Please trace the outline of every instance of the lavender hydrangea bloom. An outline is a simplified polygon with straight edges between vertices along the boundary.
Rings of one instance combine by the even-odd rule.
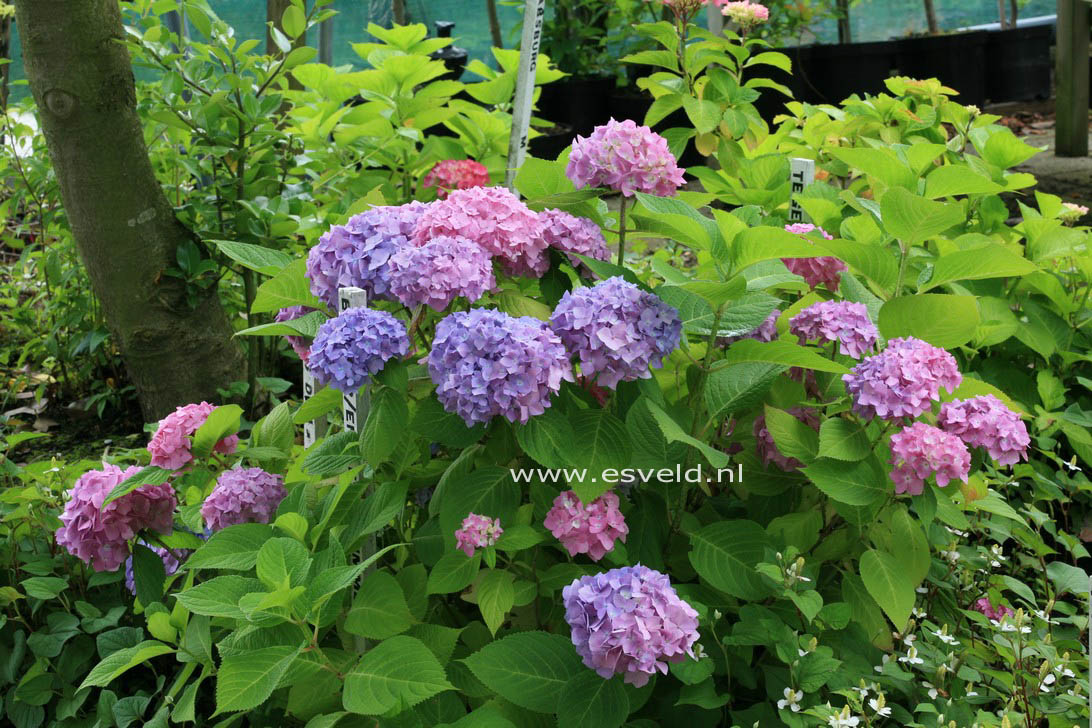
[[[963,380],[956,361],[949,352],[912,337],[891,339],[882,353],[867,358],[842,377],[847,390],[853,401],[853,411],[866,418],[896,419],[902,417],[915,417],[930,408],[932,401],[939,400],[939,391],[942,386],[950,392],[955,390]]]
[[[246,468],[236,467],[221,473],[213,490],[201,506],[201,515],[207,528],[215,532],[232,525],[244,523],[270,523],[286,491],[281,476],[268,473],[259,468]]]
[[[993,395],[988,394],[963,400],[958,399],[942,405],[937,424],[944,430],[957,436],[969,446],[985,448],[991,458],[1001,465],[1011,465],[1027,458],[1027,450],[1030,444],[1030,439],[1025,425],[1018,414],[1009,409],[1002,401]]]
[[[382,370],[389,358],[405,356],[409,347],[409,339],[404,325],[389,313],[364,307],[355,307],[347,310],[322,324],[313,342],[308,366],[318,380],[344,393],[352,393],[361,388],[368,377]]]
[[[636,191],[666,197],[675,195],[678,187],[684,183],[684,171],[678,167],[676,159],[669,149],[666,139],[645,126],[639,126],[632,120],[617,121],[612,119],[605,125],[596,127],[588,138],[577,136],[572,147],[566,174],[578,189],[588,186],[605,186],[631,198]]]
[[[657,671],[666,674],[669,663],[681,662],[688,656],[696,659],[693,646],[699,637],[697,613],[689,604],[679,598],[666,575],[638,564],[581,577],[563,589],[563,598],[572,641],[584,664],[606,679],[621,673],[626,682],[642,688]]]
[[[844,301],[823,301],[807,307],[790,320],[790,331],[799,337],[801,343],[814,340],[838,342],[841,353],[859,360],[867,350],[873,349],[880,333],[870,319],[865,304]]]
[[[294,320],[302,317],[316,310],[307,306],[297,305],[280,309],[276,315],[274,321],[279,323]],[[286,335],[282,338],[284,338],[304,363],[305,365],[308,360],[310,352],[310,345],[304,336]]]
[[[419,247],[405,246],[390,258],[390,286],[392,294],[407,307],[426,304],[437,311],[442,311],[459,295],[474,303],[484,292],[496,286],[491,257],[483,248],[462,237],[438,236]]]
[[[473,309],[469,312],[452,313],[438,323],[433,347],[427,359],[429,374],[436,387],[436,394],[446,411],[457,413],[470,427],[500,414],[510,421],[524,423],[532,416],[540,414],[550,405],[549,397],[559,390],[561,380],[574,380],[568,358],[560,339],[542,321],[529,317],[515,318],[496,310]]]
[[[923,492],[925,479],[934,474],[938,486],[943,487],[956,478],[967,483],[970,463],[970,455],[965,444],[956,436],[922,422],[916,422],[891,437],[891,463],[895,466],[890,474],[896,485],[895,493],[907,493],[911,495],[919,495]]]
[[[557,209],[546,209],[539,213],[539,218],[544,224],[544,238],[549,246],[566,253],[573,266],[583,274],[591,273],[573,253],[604,261],[609,260],[609,252],[606,246],[606,242],[601,230],[595,222],[587,218],[578,217]]]
[[[123,471],[118,466],[106,464],[101,470],[88,471],[81,476],[69,491],[69,498],[60,517],[62,525],[55,534],[56,542],[98,571],[116,571],[130,554],[129,542],[141,529],[149,529],[168,535],[173,530],[173,515],[177,502],[173,489],[169,484],[145,485],[103,506],[105,499],[116,486],[142,469],[135,465]]]
[[[166,575],[169,576],[177,571],[182,562],[168,548],[148,544],[141,540],[139,543],[149,548],[160,557],[164,565]],[[125,587],[131,594],[136,595],[135,576],[132,556],[130,554],[125,563]],[[191,552],[186,549],[178,554],[182,560],[186,559]]]
[[[312,293],[333,309],[337,309],[338,288],[350,286],[359,287],[367,291],[369,299],[389,299],[389,275],[388,260],[398,249],[407,244],[420,218],[430,205],[416,201],[400,206],[378,206],[354,216],[344,225],[334,225],[310,251],[307,260],[307,272]]]
[[[649,366],[662,366],[662,360],[678,346],[683,328],[677,310],[658,298],[617,276],[588,287],[565,293],[555,309],[549,323],[572,355],[579,357],[582,375],[586,377],[597,375],[597,384],[614,389],[619,382],[651,377]]]
[[[796,459],[786,456],[778,449],[772,436],[767,427],[765,414],[761,414],[756,419],[753,425],[753,433],[756,439],[756,450],[763,464],[768,468],[772,462],[781,470],[787,472],[796,471],[803,467],[803,463]],[[788,410],[795,418],[817,432],[820,428],[820,422],[817,412],[812,408],[794,407]]]

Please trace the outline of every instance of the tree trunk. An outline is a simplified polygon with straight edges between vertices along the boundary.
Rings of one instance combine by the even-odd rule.
[[[1002,30],[1006,29],[1010,27],[1006,17],[1006,8],[1005,4],[1006,0],[997,0],[999,17],[999,23]]]
[[[394,24],[401,25],[406,25],[408,21],[408,16],[406,8],[405,0],[392,0],[392,15]]]
[[[1010,14],[1009,19],[1010,27],[1015,28],[1017,24],[1019,12],[1019,4],[1018,0],[1010,0]]]
[[[0,58],[7,59],[12,59],[11,46],[11,17],[5,17],[0,20]],[[9,94],[10,64],[6,63],[0,66],[0,107],[6,110]]]
[[[503,48],[503,40],[498,15],[496,0],[486,0],[487,4],[487,11],[492,43],[495,48]]]
[[[936,35],[940,32],[934,4],[934,0],[923,0],[929,34]]]
[[[176,264],[177,247],[195,237],[175,216],[149,163],[141,122],[136,111],[134,81],[117,0],[15,0],[16,14],[26,71],[77,248],[135,386],[146,420],[155,420],[183,403],[218,399],[217,387],[226,387],[244,371],[243,358],[215,289],[197,294],[196,303],[188,306],[185,283],[163,272]]]

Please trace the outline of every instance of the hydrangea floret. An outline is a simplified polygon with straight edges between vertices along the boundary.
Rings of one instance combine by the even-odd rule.
[[[216,406],[205,401],[178,407],[175,411],[159,421],[157,429],[147,446],[148,450],[151,455],[150,465],[176,471],[192,461],[191,447],[192,443],[191,437],[205,422]],[[221,454],[232,454],[238,445],[238,436],[233,434],[218,441],[212,450]]]
[[[855,359],[859,359],[875,346],[879,333],[869,317],[867,309],[864,304],[845,301],[822,301],[805,308],[790,320],[790,332],[798,336],[801,343],[812,341],[822,341],[837,342],[841,353]]]
[[[312,345],[308,366],[318,380],[344,393],[352,393],[360,389],[370,375],[378,373],[391,358],[404,356],[410,346],[405,326],[390,313],[365,307],[354,307],[323,323],[319,329]]]
[[[550,405],[550,396],[558,391],[562,380],[573,381],[571,366],[561,340],[540,320],[529,317],[514,317],[492,309],[473,309],[468,312],[456,312],[442,319],[437,325],[435,339],[427,360],[429,374],[436,387],[436,394],[446,411],[458,414],[469,427],[500,415],[512,422],[524,423],[532,416],[540,414]]]
[[[270,523],[286,493],[282,476],[269,473],[259,468],[247,468],[237,467],[225,471],[220,475],[212,492],[205,500],[200,511],[206,527],[215,532],[232,525],[244,523]]]
[[[788,472],[796,471],[803,467],[803,463],[796,459],[786,456],[778,449],[772,436],[767,427],[765,414],[761,414],[755,420],[753,427],[753,433],[756,439],[756,449],[759,457],[767,468],[773,464],[783,471]],[[788,410],[797,420],[818,432],[820,427],[820,422],[817,411],[810,408],[795,407]]]
[[[970,454],[965,444],[957,437],[934,426],[921,422],[915,422],[891,437],[891,463],[894,467],[891,476],[896,485],[895,492],[899,494],[920,495],[923,491],[926,479],[934,474],[938,486],[943,487],[953,480],[968,481]]]
[[[465,297],[470,303],[478,300],[484,292],[496,286],[491,256],[480,246],[462,237],[438,236],[421,246],[405,246],[390,258],[390,285],[392,294],[405,306],[427,305],[436,311],[442,311],[457,297]]]
[[[123,470],[115,465],[105,464],[101,470],[88,471],[79,478],[68,492],[68,499],[60,518],[62,525],[56,533],[56,542],[98,571],[116,571],[130,555],[129,541],[144,528],[169,535],[173,528],[173,516],[177,501],[173,488],[169,484],[145,485],[104,505],[104,501],[114,488],[128,478],[140,472],[141,467],[133,466]]]
[[[542,523],[562,544],[571,556],[583,553],[588,555],[593,561],[597,561],[614,548],[615,541],[620,539],[624,543],[629,530],[619,509],[619,499],[617,495],[609,491],[585,505],[573,490],[569,490],[558,495]]]
[[[576,136],[565,173],[578,189],[586,187],[607,187],[631,198],[636,191],[663,197],[673,196],[684,181],[684,174],[670,150],[666,139],[645,126],[639,126],[632,120],[619,121],[612,119],[605,125],[596,127],[589,137]]]
[[[984,448],[992,459],[1002,465],[1014,465],[1022,459],[1027,461],[1027,450],[1030,444],[1030,439],[1025,425],[1018,414],[1010,409],[992,393],[963,400],[957,399],[942,405],[938,418],[938,425],[944,430],[957,436],[969,446]]]
[[[956,361],[952,355],[919,339],[909,337],[891,339],[883,352],[867,358],[842,377],[853,402],[853,410],[864,418],[896,419],[903,417],[915,417],[930,408],[932,402],[938,400],[940,387],[954,392],[962,380]]]
[[[697,611],[679,597],[666,575],[641,565],[618,568],[602,573],[580,577],[564,588],[562,594],[573,644],[586,665],[605,679],[621,673],[625,682],[642,688],[657,671],[666,675],[669,663],[681,662],[688,657],[695,658],[694,646],[699,637]]]
[[[280,309],[276,315],[274,321],[280,323],[294,320],[302,317],[316,310],[307,306],[297,305]],[[306,364],[310,354],[310,344],[305,337],[297,335],[286,335],[283,337],[300,359]]]
[[[571,264],[584,274],[588,273],[585,266],[574,254],[583,255],[593,259],[605,261],[609,259],[609,252],[606,246],[606,242],[601,230],[595,222],[587,218],[575,216],[557,209],[548,209],[539,213],[539,217],[543,224],[543,236],[549,246],[567,254]]]
[[[490,181],[488,169],[476,160],[464,159],[462,160],[443,160],[439,162],[425,175],[422,184],[424,188],[436,188],[438,199],[445,199],[451,191],[489,185]]]
[[[462,550],[468,557],[472,557],[477,549],[492,547],[503,533],[499,518],[493,519],[486,516],[470,513],[463,520],[460,528],[455,531],[456,545],[457,549]]]
[[[809,287],[813,289],[823,284],[832,292],[837,292],[840,282],[840,273],[849,269],[844,262],[833,256],[821,256],[810,258],[782,258],[781,260],[791,272],[804,278]],[[815,231],[821,234],[824,239],[833,240],[833,237],[822,228],[809,223],[796,223],[784,226],[786,231],[797,235],[804,236]]]
[[[579,359],[582,376],[595,376],[599,385],[614,389],[619,382],[652,377],[649,368],[662,366],[662,360],[678,346],[682,331],[682,324],[677,311],[659,298],[616,276],[591,286],[564,293],[549,322],[571,355]]]

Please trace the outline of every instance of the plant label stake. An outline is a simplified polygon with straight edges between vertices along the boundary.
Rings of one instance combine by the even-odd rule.
[[[327,428],[327,419],[324,414],[321,418],[304,423],[303,430],[305,448],[309,448],[316,442],[319,437],[325,436]],[[316,379],[309,369],[306,363],[302,363],[303,375],[303,398],[304,402],[311,398],[318,390]]]
[[[368,384],[359,391],[343,394],[343,411],[344,427],[346,431],[358,432],[360,416],[366,416],[369,402],[369,395]],[[339,287],[338,304],[339,314],[351,308],[367,306],[367,293],[362,289],[355,287]]]
[[[506,186],[514,192],[515,176],[525,160],[537,64],[541,42],[543,21],[545,12],[545,0],[526,0],[523,19],[520,57],[513,110],[512,124],[507,163]]]
[[[803,158],[791,158],[790,163],[790,175],[791,191],[789,217],[791,223],[805,222],[805,214],[797,199],[797,195],[805,189],[805,187],[813,183],[815,178],[815,161]]]

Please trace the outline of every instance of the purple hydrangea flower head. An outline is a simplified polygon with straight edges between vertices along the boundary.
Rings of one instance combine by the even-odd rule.
[[[173,489],[169,484],[145,485],[103,506],[104,501],[114,487],[141,471],[137,465],[124,470],[114,465],[104,465],[101,470],[88,471],[81,476],[69,491],[69,498],[60,517],[62,525],[55,534],[57,543],[98,571],[116,571],[130,554],[129,541],[141,530],[148,529],[167,534],[173,530],[173,515],[177,502]]]
[[[812,258],[782,258],[781,260],[792,273],[803,277],[807,283],[812,289],[824,284],[831,292],[836,292],[840,283],[840,272],[848,269],[847,265],[837,258],[830,256],[823,256]],[[785,226],[785,230],[791,233],[803,236],[817,230],[826,240],[833,240],[833,236],[829,235],[826,231],[809,223],[798,223]]]
[[[891,437],[892,463],[895,467],[890,475],[896,484],[896,493],[921,494],[924,487],[925,479],[934,474],[938,486],[943,487],[955,479],[967,482],[970,464],[970,455],[965,444],[956,436],[922,422],[916,422]]]
[[[511,275],[526,275],[540,277],[548,270],[549,264],[543,232],[543,225],[538,216],[505,187],[475,187],[451,192],[446,199],[432,204],[421,217],[414,234],[414,244],[420,246],[437,237],[464,237],[500,259],[504,270]]]
[[[201,515],[207,528],[213,533],[232,525],[247,523],[270,523],[280,503],[287,493],[280,475],[271,474],[259,468],[246,468],[236,467],[221,473],[214,488],[201,506]]]
[[[307,306],[297,305],[280,309],[274,318],[275,322],[284,322],[294,320],[302,317],[316,310]],[[287,341],[297,355],[306,364],[308,360],[310,352],[310,345],[306,338],[302,336],[292,335],[285,335],[283,338]]]
[[[853,400],[853,411],[865,418],[897,419],[903,417],[915,417],[930,408],[932,401],[939,400],[939,391],[942,386],[950,392],[955,390],[962,380],[955,358],[946,351],[912,337],[891,339],[883,352],[867,358],[842,377],[847,390]]]
[[[1025,425],[1018,414],[1009,409],[1002,401],[993,395],[989,394],[962,400],[957,399],[942,405],[937,424],[944,430],[957,436],[971,447],[981,447],[986,449],[991,458],[1001,465],[1011,465],[1027,458],[1027,450],[1030,444],[1030,439]]]
[[[446,411],[459,414],[470,427],[500,414],[510,421],[524,423],[532,416],[540,414],[550,405],[549,397],[559,390],[561,380],[573,381],[571,367],[561,341],[542,321],[529,317],[515,318],[496,310],[474,309],[468,312],[456,312],[442,319],[437,325],[435,339],[427,360],[430,376],[436,387],[436,394]]]
[[[173,470],[179,469],[192,461],[191,446],[192,442],[190,438],[205,422],[216,406],[207,402],[179,406],[175,411],[159,421],[157,429],[147,446],[151,456],[150,465]],[[238,441],[238,435],[231,435],[218,441],[214,448],[215,453],[230,454],[235,451]]]
[[[167,548],[148,544],[140,540],[141,545],[148,547],[162,559],[167,577],[174,574],[178,569],[182,562]],[[125,561],[125,587],[131,594],[136,595],[135,578],[132,554]],[[186,559],[191,552],[186,549],[178,553],[182,560]]]
[[[788,472],[796,471],[803,467],[803,463],[796,459],[784,455],[777,447],[772,436],[767,427],[765,414],[761,414],[756,419],[753,425],[753,432],[756,439],[756,447],[758,455],[766,467],[774,464],[783,471]],[[788,410],[796,419],[818,432],[820,423],[817,413],[811,408],[794,407]]]
[[[737,336],[723,337],[718,337],[717,343],[722,346],[728,346],[731,344],[744,339],[753,339],[765,343],[775,340],[778,336],[777,323],[781,315],[781,311],[775,308],[759,326],[746,333]]]
[[[618,495],[608,491],[585,506],[573,490],[568,490],[557,496],[543,523],[568,551],[571,556],[585,552],[593,561],[597,561],[614,548],[615,541],[620,540],[624,543],[629,530],[619,509]]]
[[[548,209],[539,213],[539,218],[544,224],[544,238],[549,246],[566,253],[573,266],[583,274],[590,273],[579,259],[574,254],[584,255],[593,259],[606,261],[610,258],[605,239],[598,225],[588,218],[578,217],[557,209]]]
[[[463,521],[461,527],[455,531],[457,548],[463,551],[468,557],[472,557],[478,548],[486,548],[495,544],[497,540],[503,532],[499,519],[491,519],[486,516],[470,513]]]
[[[666,139],[645,126],[639,126],[632,120],[617,121],[612,119],[605,125],[596,127],[588,138],[577,136],[572,147],[566,174],[578,189],[588,186],[610,188],[630,198],[638,191],[664,197],[673,196],[684,181],[684,172],[678,165],[675,157],[670,151]]]
[[[588,377],[596,376],[598,385],[614,389],[619,382],[651,377],[649,366],[661,367],[663,358],[669,355],[679,344],[682,326],[677,310],[663,302],[660,298],[617,276],[596,284],[565,293],[551,317],[550,324],[572,355],[579,357],[582,375]]]
[[[409,339],[404,325],[390,313],[364,307],[354,307],[321,324],[313,343],[308,366],[318,380],[344,393],[356,392],[366,381],[368,377],[381,371],[390,358],[405,356],[409,347]]]
[[[635,565],[581,577],[563,589],[563,598],[572,641],[584,664],[605,679],[621,673],[626,682],[642,688],[657,671],[666,675],[669,663],[681,662],[688,657],[696,659],[693,646],[699,637],[697,612],[677,595],[667,576],[644,566]]]
[[[406,245],[390,258],[390,285],[392,294],[408,308],[424,303],[437,311],[442,311],[459,295],[474,303],[484,292],[496,286],[491,257],[487,251],[465,238],[440,236],[433,238],[420,247]]]
[[[401,206],[378,206],[354,216],[344,225],[336,225],[323,235],[309,253],[307,261],[307,272],[312,293],[333,309],[337,310],[338,288],[351,286],[367,290],[368,300],[389,298],[389,258],[401,247],[407,244],[422,214],[429,208],[428,204],[414,201]]]
[[[790,320],[790,331],[799,337],[801,343],[817,340],[838,342],[841,353],[859,360],[866,352],[874,347],[879,335],[877,328],[870,320],[867,309],[864,304],[845,301],[822,301],[805,308]]]

